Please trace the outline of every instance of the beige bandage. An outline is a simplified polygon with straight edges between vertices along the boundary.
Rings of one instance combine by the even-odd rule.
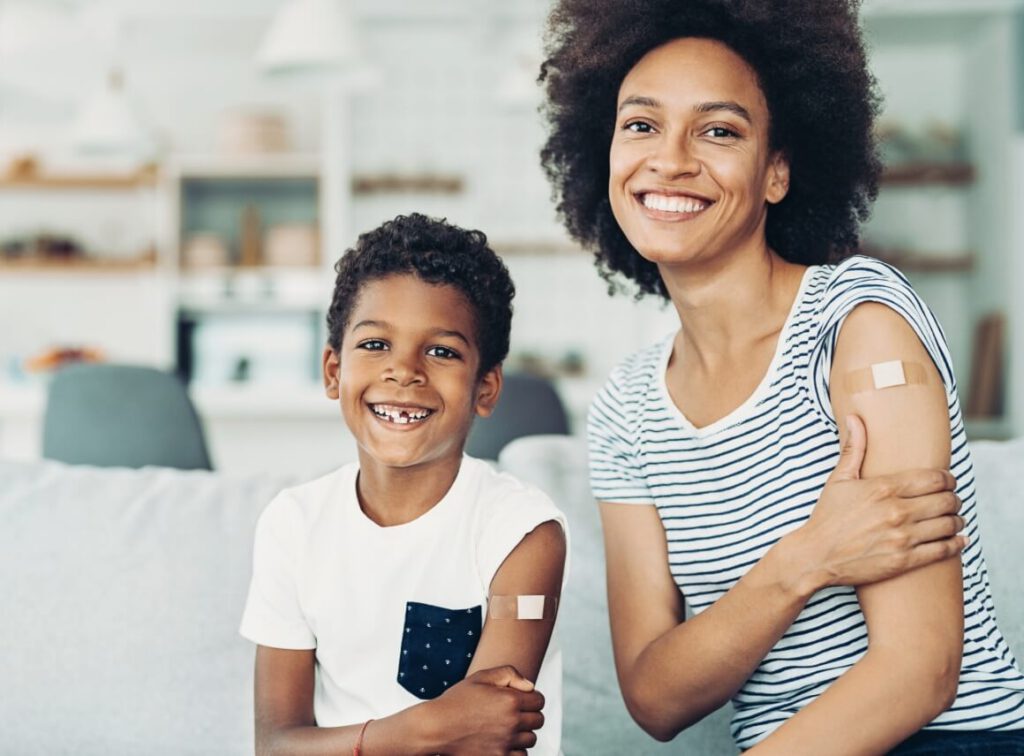
[[[558,597],[539,595],[491,595],[488,600],[488,616],[493,619],[547,620],[555,618],[558,604]]]
[[[851,371],[845,375],[845,388],[851,393],[858,393],[914,384],[919,385],[927,383],[927,376],[924,366],[918,363],[896,360],[873,364],[867,368]]]

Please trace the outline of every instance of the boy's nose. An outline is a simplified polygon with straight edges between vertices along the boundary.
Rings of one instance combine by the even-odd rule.
[[[425,381],[425,377],[420,365],[419,360],[411,356],[404,356],[396,354],[386,368],[383,376],[384,380],[394,381],[402,385],[409,385],[417,382],[421,383]]]

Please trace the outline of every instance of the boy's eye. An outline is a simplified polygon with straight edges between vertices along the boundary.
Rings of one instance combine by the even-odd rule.
[[[739,136],[738,133],[724,126],[712,126],[705,131],[704,133],[714,138],[734,138]]]
[[[388,347],[387,343],[382,340],[376,339],[369,339],[359,343],[357,346],[358,349],[364,349],[370,351],[382,351],[387,349]]]
[[[444,346],[436,345],[429,348],[427,351],[428,356],[438,357],[445,359],[459,359],[460,357],[459,353],[452,349]]]

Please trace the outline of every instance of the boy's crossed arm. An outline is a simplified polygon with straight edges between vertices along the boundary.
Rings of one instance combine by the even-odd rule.
[[[554,616],[538,620],[486,619],[475,656],[466,678],[439,697],[378,720],[364,730],[362,724],[328,728],[317,728],[314,715],[315,650],[290,650],[258,646],[256,655],[255,690],[256,754],[292,754],[296,756],[353,753],[362,736],[360,753],[366,756],[381,754],[522,754],[537,741],[534,731],[542,726],[544,697],[532,688],[551,637],[554,620]],[[498,568],[490,586],[492,595],[538,595],[559,597],[566,554],[566,538],[558,522],[547,521],[528,533]]]

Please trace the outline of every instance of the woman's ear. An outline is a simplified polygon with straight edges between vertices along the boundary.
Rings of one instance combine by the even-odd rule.
[[[340,398],[339,378],[340,364],[340,359],[338,354],[331,346],[326,346],[323,352],[322,359],[322,370],[325,393],[329,399],[336,400]]]
[[[790,169],[788,157],[781,151],[773,154],[768,167],[767,178],[766,201],[771,204],[777,204],[785,198],[788,192],[790,179]]]
[[[483,418],[491,415],[500,395],[503,382],[502,366],[499,364],[483,375],[478,384],[476,394],[475,413]]]

